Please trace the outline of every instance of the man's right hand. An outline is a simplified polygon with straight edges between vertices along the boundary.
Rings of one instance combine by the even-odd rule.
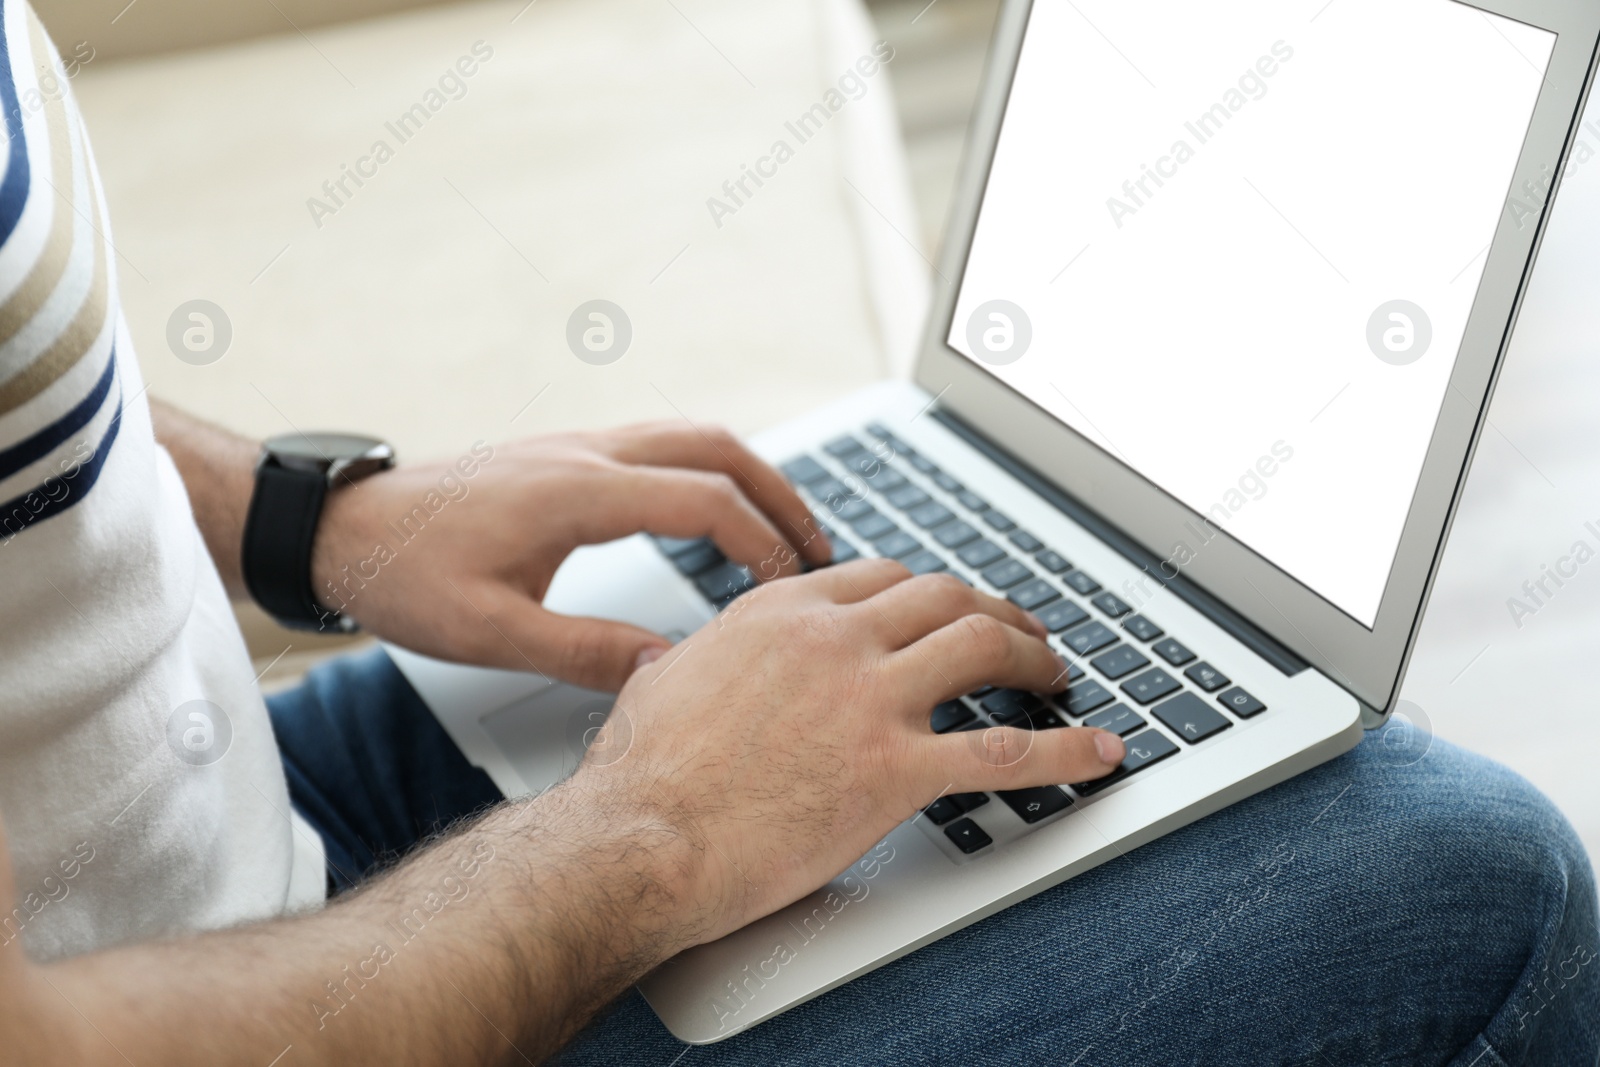
[[[623,796],[651,820],[674,829],[702,858],[672,895],[682,908],[672,940],[679,948],[717,938],[812,892],[851,864],[898,824],[944,793],[1018,788],[1095,779],[1114,770],[1124,756],[1124,743],[1112,733],[1080,728],[1036,732],[1001,728],[939,736],[930,731],[931,708],[989,683],[1049,694],[1065,688],[1066,665],[1044,642],[1045,631],[1033,616],[946,575],[915,577],[891,560],[866,560],[762,586],[628,682],[590,758],[569,785],[612,807]]]
[[[0,949],[0,1023],[5,1063],[118,1067],[126,1063],[255,1067],[279,1060],[303,1065],[521,1063],[547,1056],[632,983],[679,950],[724,935],[817,889],[940,793],[1014,788],[1091,779],[1109,773],[1123,757],[1120,739],[1084,727],[1031,733],[1004,728],[936,737],[927,721],[934,705],[988,683],[1046,692],[1061,689],[1066,673],[1033,617],[948,577],[913,578],[895,562],[863,561],[761,586],[664,657],[635,673],[577,775],[544,795],[500,805],[313,914],[100,952],[41,967],[13,947]],[[0,828],[0,915],[18,905]],[[427,923],[423,935],[406,938],[397,916]]]

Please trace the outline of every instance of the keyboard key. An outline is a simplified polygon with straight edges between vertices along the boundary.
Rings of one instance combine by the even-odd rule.
[[[1036,578],[1010,590],[1007,598],[1024,610],[1033,611],[1055,600],[1059,599],[1061,595],[1057,590],[1042,579]]]
[[[975,512],[981,512],[987,510],[989,506],[986,500],[969,490],[963,489],[956,494],[957,499],[963,506]]]
[[[864,539],[870,541],[875,541],[884,537],[898,529],[894,522],[885,516],[874,512],[869,515],[864,515],[850,523],[855,532]]]
[[[930,476],[939,472],[938,466],[924,456],[914,454],[909,457],[909,461],[914,468],[922,473]]]
[[[1127,645],[1121,645],[1094,658],[1091,662],[1094,667],[1111,680],[1117,680],[1149,665],[1150,661],[1136,649]]]
[[[899,472],[885,466],[872,473],[864,473],[860,476],[871,488],[881,493],[888,493],[904,487],[908,485],[907,479]]]
[[[1010,533],[1009,540],[1022,551],[1030,554],[1038,552],[1044,547],[1042,542],[1025,530],[1018,529]]]
[[[1186,692],[1153,708],[1151,713],[1187,743],[1194,744],[1206,739],[1228,728],[1232,725],[1225,717],[1193,693]]]
[[[1139,640],[1148,642],[1162,636],[1163,632],[1157,625],[1142,616],[1136,615],[1124,620],[1123,628]]]
[[[1146,726],[1146,721],[1124,704],[1118,703],[1111,707],[1095,713],[1084,721],[1083,726],[1105,730],[1124,737],[1133,732]]]
[[[1131,607],[1112,593],[1106,592],[1092,598],[1091,602],[1100,610],[1112,618],[1119,618],[1131,612]]]
[[[959,805],[964,812],[971,812],[989,803],[990,799],[989,794],[982,792],[971,792],[973,793],[951,794],[949,798]]]
[[[1086,673],[1080,664],[1069,660],[1066,679],[1069,684],[1074,683],[1085,677]]]
[[[982,577],[997,589],[1006,590],[1033,576],[1027,567],[1015,560],[1009,558],[988,568],[982,572]]]
[[[1231,684],[1231,680],[1209,664],[1202,662],[1188,668],[1184,673],[1195,684],[1207,693],[1213,693]]]
[[[936,707],[931,714],[930,724],[934,733],[941,734],[951,732],[974,719],[974,714],[963,701],[955,700],[943,703]]]
[[[1247,719],[1267,710],[1266,705],[1259,700],[1241,688],[1235,687],[1223,693],[1217,698],[1220,703],[1239,717]]]
[[[930,501],[930,496],[916,486],[906,484],[886,494],[886,498],[890,504],[900,510],[907,510],[917,507]]]
[[[1122,690],[1139,703],[1147,705],[1180,689],[1182,684],[1160,668],[1153,668],[1129,680],[1121,686]]]
[[[916,525],[923,529],[933,529],[954,519],[954,514],[947,508],[936,502],[931,502],[908,511],[907,515]]]
[[[959,521],[946,524],[938,529],[934,535],[935,540],[945,548],[955,550],[977,539],[981,536],[977,530],[965,522]]]
[[[1069,724],[1048,707],[1042,706],[1041,708],[1031,713],[1029,717],[1031,729],[1044,730],[1064,728]]]
[[[984,521],[992,528],[1001,533],[1006,533],[1016,528],[1016,524],[1007,516],[991,508],[983,514]]]
[[[939,573],[947,570],[948,566],[945,561],[933,553],[924,549],[900,561],[915,575],[921,575]]]
[[[1025,716],[1042,705],[1042,699],[1035,694],[1024,691],[1011,689],[1000,689],[990,694],[980,702],[984,711],[997,718],[1008,716],[1012,717]]]
[[[953,494],[961,492],[964,487],[957,479],[942,471],[938,471],[931,474],[932,479],[941,489]]]
[[[868,424],[866,428],[869,433],[883,441],[899,454],[909,455],[914,452],[906,443],[894,435],[884,423],[875,421]]]
[[[1127,753],[1119,769],[1106,777],[1095,781],[1072,786],[1080,795],[1091,796],[1178,752],[1178,746],[1158,731],[1148,730],[1125,741]]]
[[[981,570],[1006,556],[1005,550],[992,542],[982,540],[963,547],[957,554],[963,563],[976,570]]]
[[[931,823],[941,827],[964,814],[960,806],[951,797],[942,797],[924,809],[924,813]]]
[[[968,694],[969,698],[976,700],[980,700],[984,697],[996,691],[996,687],[990,685],[986,685]]]
[[[1188,648],[1171,637],[1154,644],[1153,650],[1170,665],[1181,666],[1193,660],[1196,656]]]
[[[1037,611],[1037,615],[1050,633],[1059,633],[1090,618],[1080,606],[1070,601],[1063,600],[1051,604]]]
[[[1034,824],[1073,806],[1069,796],[1055,785],[1035,788],[1011,791],[1003,791],[996,793],[1010,808],[1028,824]]]
[[[713,601],[735,597],[756,586],[756,580],[748,569],[741,565],[730,562],[725,562],[695,579],[696,585],[706,598]]]
[[[1101,587],[1095,580],[1082,571],[1074,571],[1063,579],[1068,585],[1081,595],[1087,596],[1099,592]]]
[[[969,818],[964,818],[944,828],[945,835],[965,854],[973,854],[992,844],[992,839]]]
[[[994,723],[998,726],[1030,730],[1034,728],[1031,716],[1026,713],[1014,711],[1008,713],[995,716]]]
[[[682,575],[692,578],[723,562],[725,557],[710,541],[702,541],[699,545],[672,558],[673,565]]]
[[[953,794],[940,798],[923,810],[935,825],[943,825],[955,818],[968,813],[989,803],[989,794],[980,793]]]
[[[864,516],[875,513],[875,509],[864,499],[856,497],[832,501],[828,505],[833,516],[842,522],[851,523]]]
[[[791,483],[798,485],[806,485],[828,476],[827,470],[809,456],[801,456],[782,465],[779,469]]]
[[[869,475],[887,469],[886,460],[875,451],[864,449],[851,455],[843,460],[844,465],[852,471],[862,475]]]
[[[849,456],[857,452],[863,451],[865,446],[855,438],[849,435],[845,435],[824,445],[824,450],[830,455],[841,459]]]
[[[1087,656],[1117,642],[1118,638],[1114,633],[1098,622],[1093,622],[1063,636],[1060,640],[1080,656]]]
[[[655,539],[659,550],[670,558],[675,558],[708,542],[702,538],[683,539],[681,538],[657,537]]]
[[[1052,550],[1046,549],[1035,554],[1036,561],[1049,572],[1053,574],[1060,574],[1072,568],[1070,562]]]
[[[1074,717],[1080,717],[1114,702],[1114,696],[1097,681],[1089,680],[1074,686],[1055,698],[1057,704]]]
[[[919,550],[922,548],[921,542],[910,534],[898,530],[875,542],[873,547],[878,554],[888,559],[899,559]]]
[[[859,495],[853,491],[851,487],[838,479],[830,477],[825,478],[805,486],[811,494],[825,503],[846,500]]]

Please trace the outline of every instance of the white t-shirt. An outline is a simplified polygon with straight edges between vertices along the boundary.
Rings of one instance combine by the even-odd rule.
[[[147,398],[116,294],[117,262],[94,161],[62,66],[32,10],[24,3],[6,3],[0,28],[0,109],[0,558],[0,812],[7,834],[18,906],[0,917],[0,945],[19,939],[33,958],[48,959],[172,933],[221,927],[316,905],[325,893],[322,842],[291,810],[274,736],[239,631],[172,460],[153,438]]]

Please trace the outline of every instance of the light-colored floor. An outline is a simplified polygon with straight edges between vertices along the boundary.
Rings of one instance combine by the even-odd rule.
[[[1537,613],[1514,622],[1510,602],[1515,597],[1534,607],[1522,583],[1538,581],[1581,541],[1600,554],[1600,453],[1592,429],[1600,417],[1600,298],[1600,158],[1572,171],[1557,206],[1444,559],[1403,691],[1405,714],[1441,736],[1506,763],[1540,786],[1569,815],[1594,858],[1600,855],[1600,717],[1592,684],[1600,641],[1600,561],[1589,563],[1559,587],[1547,578]],[[998,2],[988,0],[868,0],[881,32],[896,44],[895,89],[927,247],[936,249]],[[1600,132],[1600,103],[1589,114]],[[1600,150],[1600,137],[1588,134],[1592,147]]]

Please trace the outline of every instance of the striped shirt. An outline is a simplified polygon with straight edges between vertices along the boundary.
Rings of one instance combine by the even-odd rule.
[[[185,489],[168,454],[154,442],[147,398],[117,297],[117,261],[93,156],[60,60],[26,0],[0,0],[0,380],[0,807],[12,860],[17,907],[0,918],[0,945],[19,939],[36,958],[53,958],[123,942],[277,915],[322,899],[321,842],[292,815],[272,733],[228,599],[194,523]]]

